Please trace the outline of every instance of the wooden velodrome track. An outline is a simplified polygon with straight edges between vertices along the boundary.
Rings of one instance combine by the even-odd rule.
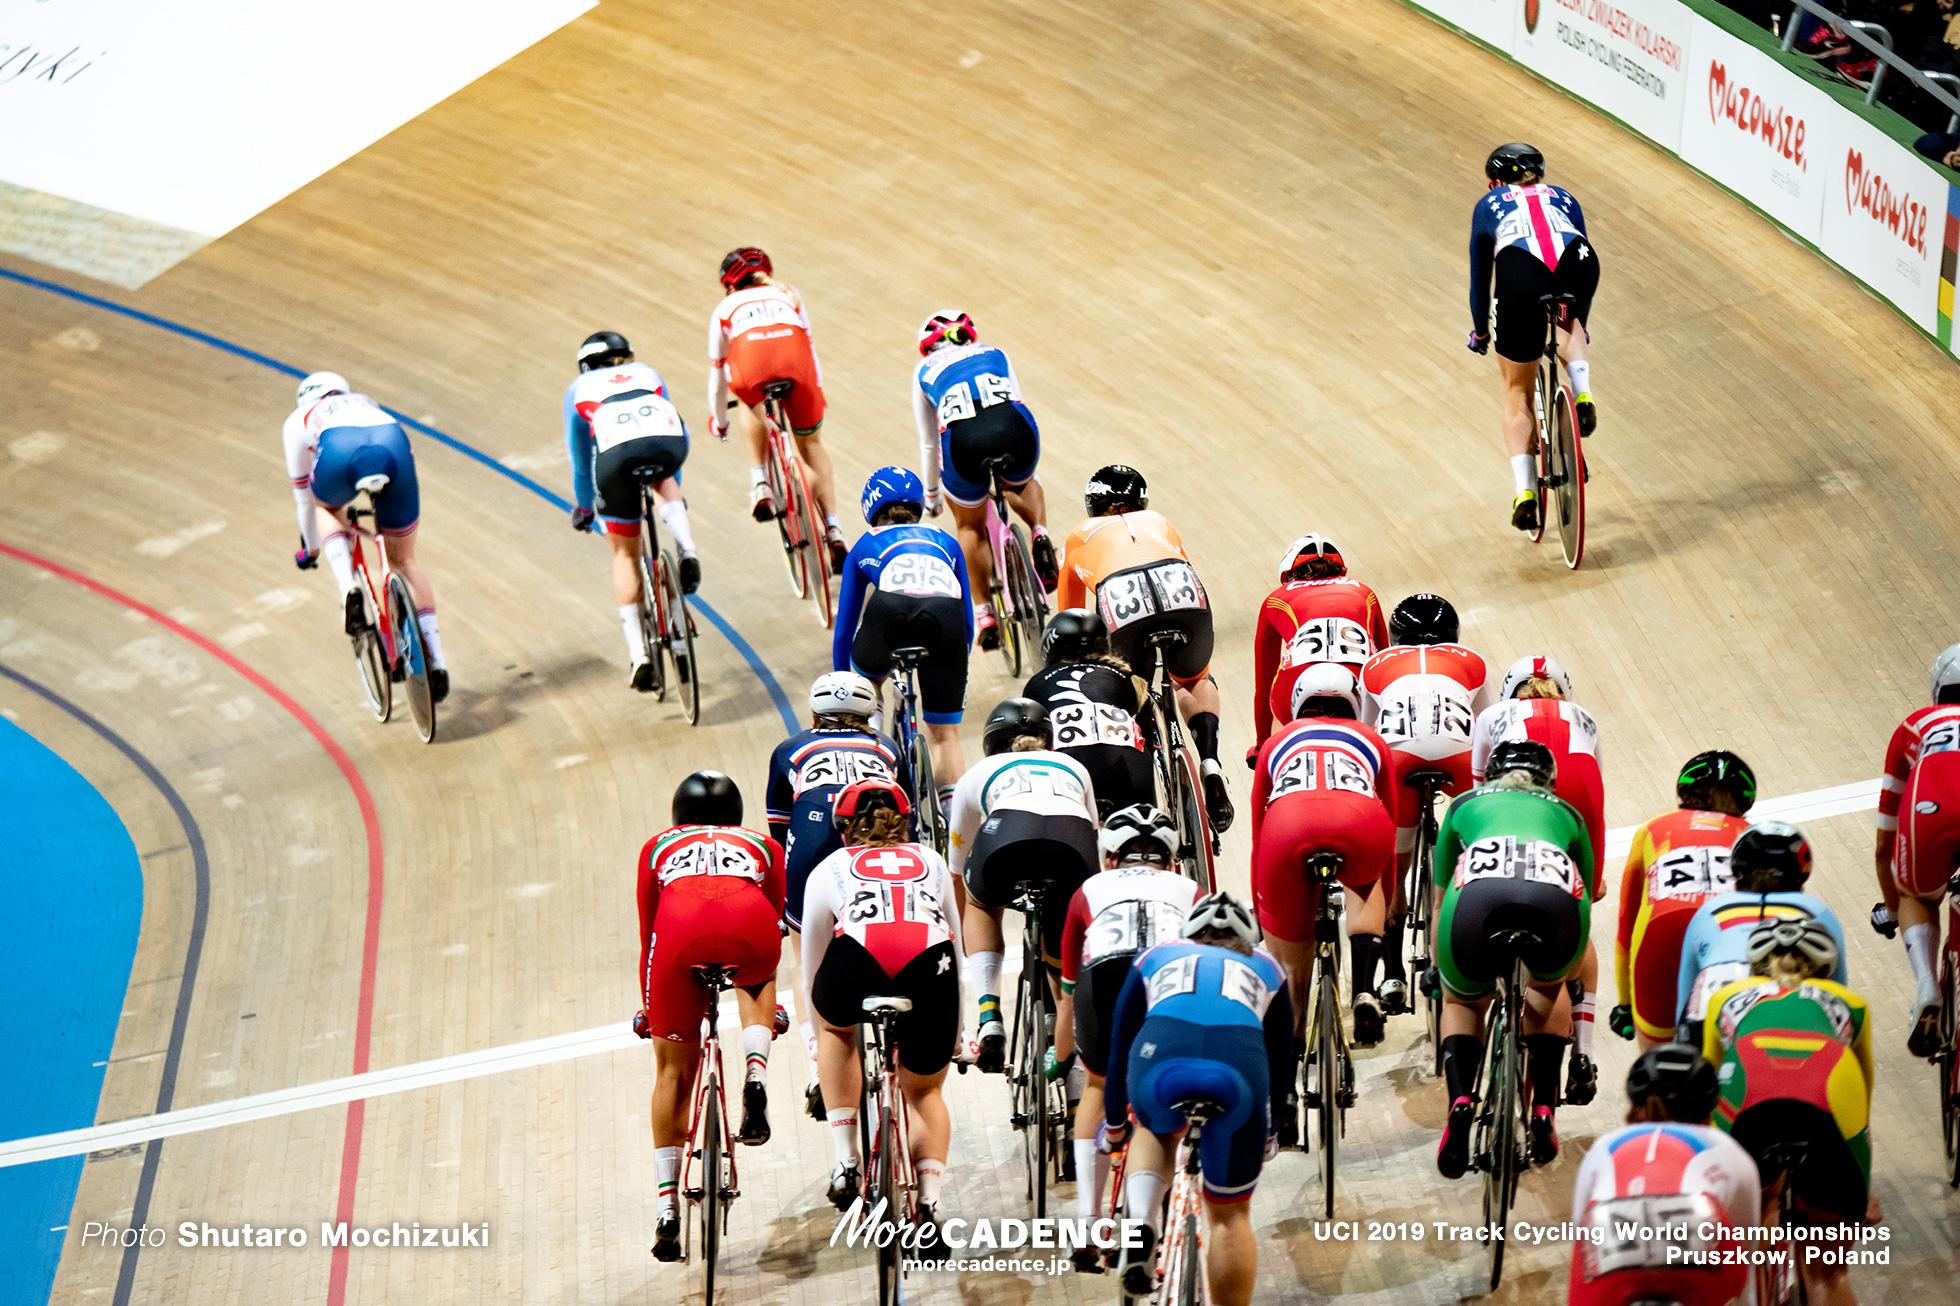
[[[1960,635],[1960,455],[1950,437],[1954,364],[1876,301],[1712,185],[1520,72],[1388,0],[1093,4],[606,3],[136,293],[110,297],[302,367],[344,370],[361,389],[564,492],[558,404],[576,342],[598,326],[624,330],[700,421],[703,328],[723,250],[759,242],[811,303],[832,413],[826,430],[848,501],[871,467],[917,456],[905,391],[919,318],[957,304],[1012,355],[1045,434],[1043,472],[1060,533],[1088,471],[1113,459],[1137,464],[1193,551],[1218,615],[1228,757],[1250,743],[1250,622],[1284,540],[1311,528],[1332,534],[1387,602],[1420,588],[1450,594],[1494,665],[1540,650],[1562,658],[1604,728],[1611,827],[1669,808],[1673,767],[1700,747],[1737,748],[1778,796],[1871,777],[1934,652]],[[366,716],[324,579],[291,571],[293,525],[277,437],[292,381],[256,362],[45,290],[0,281],[0,542],[78,570],[215,642],[311,713],[373,796],[372,831],[348,777],[290,710],[189,638],[15,556],[0,556],[0,661],[119,731],[180,793],[208,854],[208,920],[179,1056],[165,1057],[196,905],[193,850],[159,790],[73,717],[7,679],[0,704],[114,801],[146,859],[143,936],[98,1120],[152,1113],[167,1059],[179,1108],[497,1046],[624,1021],[636,1007],[631,860],[687,770],[726,768],[759,812],[765,758],[785,726],[762,681],[722,635],[707,630],[702,727],[626,691],[602,548],[512,479],[420,436],[424,560],[436,582],[455,687],[436,747]],[[638,1047],[369,1100],[351,1129],[346,1107],[297,1112],[160,1143],[147,1220],[318,1226],[349,1200],[356,1223],[488,1221],[488,1251],[113,1251],[78,1248],[83,1221],[130,1222],[145,1152],[128,1148],[87,1164],[54,1297],[58,1302],[669,1302],[696,1290],[693,1271],[651,1262],[650,1058]],[[1493,365],[1463,353],[1465,225],[1490,145],[1524,136],[1583,200],[1601,253],[1591,551],[1576,575],[1508,529]],[[1875,1184],[1891,1230],[1892,1265],[1853,1272],[1866,1301],[1951,1300],[1957,1208],[1941,1184],[1932,1076],[1903,1055],[1906,958],[1868,933],[1870,815],[1810,821],[1820,889],[1849,927],[1853,978],[1876,1012]],[[831,1247],[823,1130],[798,1115],[805,1063],[788,1041],[773,1061],[776,1140],[744,1161],[728,1268],[731,1301],[817,1303],[869,1293],[868,1261]],[[1434,1302],[1478,1291],[1480,1247],[1316,1242],[1313,1163],[1283,1156],[1259,1189],[1261,1300]],[[1477,1185],[1438,1181],[1431,1162],[1443,1105],[1412,1019],[1368,1055],[1343,1162],[1343,1217],[1477,1222]],[[709,603],[741,632],[797,706],[829,643],[786,592],[771,540],[744,517],[742,457],[697,440],[687,480]],[[1023,1215],[999,1080],[955,1078],[954,1214]],[[1627,1047],[1603,1032],[1600,1101],[1561,1113],[1565,1155],[1524,1184],[1523,1217],[1563,1220],[1578,1156],[1619,1114]],[[934,1302],[1110,1301],[1114,1281],[973,1273],[915,1283]],[[1514,1250],[1506,1299],[1562,1300],[1567,1246]],[[996,658],[975,658],[969,718],[1011,691]],[[1228,882],[1244,885],[1245,825],[1228,838]]]

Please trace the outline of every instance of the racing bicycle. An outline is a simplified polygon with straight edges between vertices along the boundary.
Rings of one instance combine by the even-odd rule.
[[[997,617],[1002,653],[1011,676],[1018,677],[1040,648],[1048,614],[1046,596],[1035,571],[1027,537],[1022,525],[1010,516],[1001,476],[1014,458],[1003,456],[985,460],[990,489],[986,505],[985,528],[993,565],[987,598]]]
[[[1938,1079],[1945,1158],[1945,1178],[1950,1188],[1960,1188],[1960,1030],[1956,1029],[1956,1001],[1960,1001],[1960,939],[1954,932],[1960,929],[1960,870],[1948,881],[1946,904],[1946,931],[1942,939],[1940,962],[1940,989],[1942,1004],[1939,1032],[1939,1048],[1932,1060]]]
[[[359,524],[361,518],[374,519],[373,500],[391,481],[387,474],[376,473],[358,479],[356,489],[368,496],[366,506],[351,503],[344,512],[354,542],[351,559],[362,599],[364,627],[350,638],[367,699],[377,721],[388,722],[392,712],[394,684],[402,684],[418,736],[426,743],[431,742],[436,730],[436,711],[429,680],[430,666],[413,599],[406,582],[391,566],[380,534]]]
[[[639,619],[652,673],[652,691],[658,701],[666,701],[671,668],[672,682],[688,724],[698,723],[700,701],[699,668],[695,650],[696,624],[679,582],[673,553],[660,548],[656,531],[657,501],[652,486],[672,475],[674,469],[655,465],[638,468],[634,474],[639,483],[641,525],[638,554],[640,583]]]
[[[825,525],[810,486],[808,472],[798,454],[786,403],[796,384],[793,380],[779,379],[763,386],[763,405],[767,429],[765,463],[767,479],[775,506],[775,517],[793,592],[798,599],[813,598],[820,626],[830,628],[833,618],[833,597],[830,590],[831,568]]]
[[[1149,634],[1153,665],[1145,670],[1149,701],[1145,720],[1162,807],[1172,817],[1177,837],[1177,859],[1180,871],[1198,884],[1201,895],[1214,889],[1214,864],[1219,848],[1219,837],[1212,831],[1196,764],[1184,738],[1173,685],[1166,666],[1164,648],[1187,642],[1183,631],[1166,628]]]
[[[1301,1101],[1317,1113],[1320,1168],[1326,1218],[1333,1218],[1337,1145],[1344,1132],[1346,1110],[1355,1102],[1355,1074],[1350,1047],[1343,1023],[1339,977],[1341,909],[1339,875],[1344,865],[1340,854],[1321,852],[1306,857],[1306,876],[1322,890],[1315,925],[1316,952],[1306,1025],[1307,1048],[1302,1070],[1306,1082]]]
[[[1492,933],[1490,943],[1510,959],[1509,971],[1498,980],[1492,1009],[1500,1029],[1487,1031],[1488,1049],[1476,1086],[1478,1101],[1471,1142],[1471,1164],[1483,1177],[1482,1214],[1487,1227],[1507,1231],[1520,1176],[1529,1167],[1528,1148],[1530,1105],[1522,1040],[1522,1026],[1527,975],[1524,953],[1542,942],[1527,930],[1506,930]],[[1490,1238],[1490,1289],[1494,1292],[1501,1281],[1505,1244],[1502,1237]]]
[[[1011,906],[1023,913],[1022,953],[1008,1052],[1011,1126],[1022,1133],[1023,1157],[1027,1176],[1026,1191],[1036,1218],[1046,1216],[1050,1179],[1066,1179],[1073,1160],[1065,1081],[1048,1079],[1044,1066],[1052,1045],[1057,1012],[1049,988],[1042,950],[1044,884],[1032,881],[1021,886]]]
[[[1186,1117],[1189,1124],[1180,1143],[1162,1225],[1164,1232],[1157,1250],[1159,1284],[1155,1299],[1159,1306],[1199,1306],[1210,1301],[1204,1240],[1203,1184],[1201,1150],[1203,1125],[1223,1114],[1222,1105],[1207,1099],[1185,1099],[1174,1104],[1173,1109]],[[1118,1281],[1122,1306],[1132,1306],[1147,1299],[1129,1295]]]
[[[865,1198],[880,1214],[879,1218],[904,1228],[915,1216],[916,1177],[910,1152],[907,1105],[901,1089],[897,1045],[893,1025],[899,1016],[912,1010],[912,999],[899,996],[873,996],[862,999],[866,1036],[858,1039],[862,1069],[860,1117],[868,1121],[875,1115],[865,1175]],[[903,1262],[906,1257],[905,1234],[888,1239],[876,1238],[879,1306],[894,1306],[903,1300]]]
[[[1536,430],[1534,438],[1537,463],[1538,527],[1529,534],[1534,544],[1543,538],[1549,518],[1556,518],[1563,557],[1569,570],[1580,567],[1585,543],[1585,485],[1588,478],[1572,390],[1559,379],[1558,332],[1562,325],[1571,330],[1582,329],[1571,315],[1573,295],[1545,295],[1539,300],[1546,308],[1547,338],[1538,369],[1534,392]]]
[[[921,729],[920,704],[917,683],[918,665],[930,655],[922,646],[907,646],[892,650],[897,700],[893,718],[893,735],[914,787],[911,796],[915,834],[944,858],[948,845],[948,824],[933,769],[930,746]]]
[[[699,1226],[703,1306],[713,1306],[717,1260],[731,1202],[740,1194],[727,1112],[718,1021],[721,995],[734,985],[737,967],[706,965],[691,967],[693,976],[710,991],[701,1037],[700,1058],[683,1155],[682,1194],[690,1204],[683,1245],[683,1261],[693,1261],[695,1227]]]
[[[1412,950],[1410,973],[1416,977],[1431,1047],[1432,1075],[1442,1075],[1440,1021],[1443,1002],[1439,977],[1430,973],[1437,953],[1435,942],[1434,856],[1438,827],[1434,804],[1438,793],[1452,780],[1449,772],[1435,768],[1419,768],[1404,776],[1403,784],[1417,793],[1418,821],[1415,852],[1410,871],[1407,934]]]

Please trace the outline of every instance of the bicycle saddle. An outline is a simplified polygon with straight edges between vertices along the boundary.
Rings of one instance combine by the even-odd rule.
[[[906,646],[890,651],[894,664],[900,668],[909,670],[914,669],[929,656],[929,650],[920,646]]]
[[[764,395],[771,398],[779,398],[788,394],[796,388],[796,382],[791,379],[779,379],[766,383],[762,388]]]
[[[1426,786],[1440,788],[1450,782],[1453,778],[1450,772],[1436,768],[1420,768],[1407,773],[1403,779],[1404,786],[1418,791]]]
[[[375,473],[360,478],[356,483],[356,491],[365,491],[371,495],[377,494],[389,484],[391,479],[387,474]]]
[[[911,1011],[914,1005],[911,999],[900,996],[873,996],[862,999],[862,1010],[869,1015],[876,1015],[888,1013],[899,1014]]]
[[[1180,645],[1188,642],[1188,637],[1182,629],[1172,628],[1167,628],[1151,632],[1148,636],[1148,641],[1153,645]]]
[[[691,974],[700,982],[712,988],[732,986],[740,968],[735,966],[713,965],[698,965],[690,967]]]
[[[1222,1116],[1225,1112],[1223,1105],[1211,1099],[1205,1098],[1191,1098],[1172,1103],[1172,1109],[1192,1121],[1208,1121]]]
[[[1344,867],[1344,858],[1338,853],[1324,851],[1311,854],[1305,859],[1305,868],[1310,879],[1317,882],[1326,883],[1337,879]]]
[[[1550,304],[1554,303],[1568,305],[1576,302],[1576,297],[1571,294],[1547,294],[1539,297],[1539,303],[1544,304]]]

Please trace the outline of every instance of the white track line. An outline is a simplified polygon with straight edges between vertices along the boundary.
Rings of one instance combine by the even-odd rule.
[[[395,1093],[636,1047],[640,1042],[626,1025],[616,1024],[181,1110],[0,1143],[0,1168],[65,1157],[238,1124]],[[1875,809],[1881,783],[1873,779],[1760,802],[1749,814],[1754,819],[1812,820]],[[1609,868],[1619,865],[1627,854],[1637,826],[1607,831],[1606,855]],[[732,1002],[724,1009],[733,1019]]]

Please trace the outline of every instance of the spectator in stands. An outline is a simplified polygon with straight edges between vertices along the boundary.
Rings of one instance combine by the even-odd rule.
[[[1960,170],[1960,133],[1938,131],[1925,133],[1914,142],[1915,151],[1951,169]]]

